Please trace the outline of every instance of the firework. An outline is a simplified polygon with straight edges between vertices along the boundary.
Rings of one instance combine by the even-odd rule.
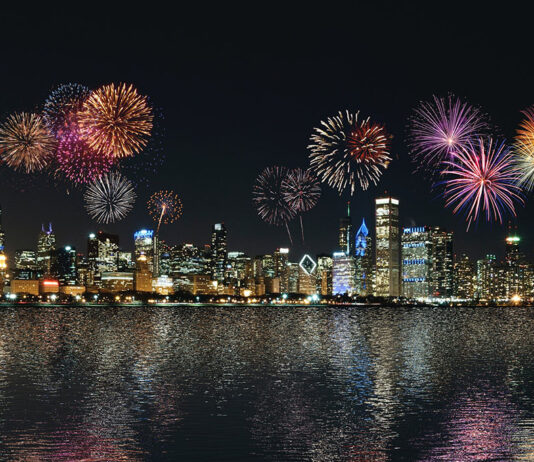
[[[531,192],[534,187],[534,145],[526,144],[520,139],[517,139],[514,149],[515,155],[515,163],[517,168],[520,173],[520,177],[518,181],[518,185]]]
[[[83,104],[83,109],[78,115],[82,134],[91,149],[115,157],[128,157],[140,152],[146,145],[153,126],[153,112],[146,97],[139,94],[133,85],[120,84],[118,85],[110,84],[93,91]]]
[[[44,123],[40,115],[22,112],[11,115],[0,127],[0,154],[2,161],[16,170],[22,170],[29,173],[41,170],[47,165],[53,154],[56,144],[55,139]]]
[[[260,218],[269,224],[277,226],[285,226],[287,231],[291,241],[291,235],[289,231],[288,222],[294,218],[296,214],[295,210],[288,204],[284,197],[282,185],[288,174],[288,169],[285,167],[274,166],[265,168],[257,178],[253,188],[253,201],[256,206]]]
[[[321,181],[338,190],[340,194],[348,187],[353,195],[358,183],[362,189],[366,190],[372,182],[375,186],[391,160],[389,153],[389,145],[390,137],[382,125],[372,122],[368,118],[360,120],[358,111],[354,114],[347,111],[321,122],[321,127],[315,128],[310,140],[310,161],[311,167]]]
[[[62,177],[76,184],[88,184],[94,182],[96,179],[110,171],[114,163],[114,159],[90,148],[86,142],[80,135],[77,124],[73,122],[58,132],[59,140],[55,160],[57,164],[56,175]]]
[[[84,197],[86,209],[91,217],[100,223],[108,223],[118,221],[124,218],[131,210],[135,201],[136,195],[132,183],[118,172],[112,172],[98,178],[95,182],[89,185],[85,193]]]
[[[414,160],[420,164],[423,169],[434,170],[439,166],[443,166],[442,162],[449,159],[451,153],[476,141],[478,137],[486,133],[488,126],[480,110],[462,101],[453,95],[443,98],[434,97],[432,102],[423,102],[415,109],[410,121],[408,144]]]
[[[153,194],[150,198],[147,204],[148,210],[153,220],[158,222],[157,233],[161,225],[162,224],[168,224],[172,223],[181,217],[183,208],[182,207],[182,203],[177,194],[172,191],[163,190]]]
[[[521,122],[517,132],[516,140],[520,146],[521,150],[526,150],[529,152],[534,153],[534,107],[521,111],[525,115],[525,119]]]
[[[447,168],[445,174],[449,177],[444,181],[446,205],[454,207],[453,212],[465,211],[469,229],[472,222],[477,220],[480,215],[485,215],[487,221],[497,221],[502,224],[504,213],[509,212],[515,216],[515,203],[523,203],[521,188],[517,185],[520,173],[514,164],[511,152],[503,143],[497,143],[489,138],[485,140],[481,138],[475,143],[471,143],[451,153],[450,160],[445,161]]]
[[[90,90],[86,87],[82,85],[74,83],[70,83],[61,85],[54,89],[50,94],[46,100],[42,112],[44,120],[51,132],[55,134],[81,110],[84,102],[90,94]]]

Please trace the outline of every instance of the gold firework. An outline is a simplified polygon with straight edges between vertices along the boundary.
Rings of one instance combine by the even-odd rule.
[[[150,136],[153,125],[153,111],[149,104],[146,96],[140,95],[134,86],[122,83],[118,85],[112,84],[106,85],[92,92],[83,105],[83,109],[78,115],[79,124],[83,136],[92,150],[116,157],[128,157],[138,153],[145,147]]]
[[[521,112],[525,115],[525,120],[522,120],[517,131],[516,140],[521,147],[523,149],[531,153],[534,151],[534,108],[530,108]]]
[[[47,165],[51,158],[55,149],[56,143],[55,139],[46,126],[41,116],[37,114],[21,112],[11,115],[0,127],[0,156],[3,162],[16,170],[23,170],[27,173],[29,173],[41,170]]]

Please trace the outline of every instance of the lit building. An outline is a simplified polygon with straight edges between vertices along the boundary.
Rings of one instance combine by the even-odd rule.
[[[374,266],[373,264],[372,245],[371,236],[369,236],[369,232],[364,219],[362,219],[362,223],[355,236],[355,244],[354,248],[356,272],[355,289],[357,294],[364,296],[369,295],[373,293]]]
[[[59,281],[56,279],[47,278],[40,280],[39,289],[41,294],[54,294],[59,293]]]
[[[299,270],[298,273],[298,286],[297,291],[299,294],[312,295],[317,293],[316,280],[316,275],[317,263],[307,254],[303,256],[298,265]]]
[[[40,292],[39,293],[40,282],[39,280],[19,279],[12,279],[10,286],[10,293],[17,294],[28,294],[38,296]]]
[[[75,248],[70,246],[66,246],[55,250],[54,272],[53,270],[54,275],[58,277],[61,285],[76,285],[78,281],[77,268],[77,256]]]
[[[134,272],[121,272],[117,271],[109,272],[106,271],[101,273],[101,291],[111,293],[116,293],[126,291],[130,291],[134,289]]]
[[[443,230],[438,227],[431,228],[432,250],[432,269],[431,273],[432,287],[432,296],[440,298],[450,298],[453,294],[453,261],[454,257],[453,248],[453,233],[449,231]]]
[[[289,276],[288,267],[289,259],[288,261],[289,252],[289,248],[278,248],[275,252],[273,258],[274,274],[274,278],[279,278],[279,291],[282,293],[287,293],[289,290]]]
[[[17,270],[36,271],[37,269],[37,255],[35,251],[30,249],[17,249],[15,253],[15,267]]]
[[[505,260],[504,264],[505,268],[504,283],[505,296],[509,299],[515,296],[518,296],[524,299],[528,294],[526,293],[525,268],[524,259],[520,252],[520,237],[516,235],[509,235],[505,241]]]
[[[457,260],[454,265],[454,296],[461,299],[471,300],[475,298],[476,284],[476,276],[474,264],[466,254],[462,254]]]
[[[355,266],[354,257],[347,255],[343,252],[334,252],[333,257],[332,278],[333,288],[332,295],[344,295],[342,294],[352,295],[355,290]]]
[[[287,267],[287,276],[288,280],[287,289],[283,292],[290,293],[299,293],[299,277],[300,269],[298,263],[288,262]]]
[[[2,209],[0,205],[0,252],[6,251],[5,250],[5,233],[2,226]]]
[[[315,272],[316,276],[316,280],[317,288],[316,292],[322,295],[332,295],[332,273],[333,261],[332,257],[325,255],[321,255],[317,257],[317,268]]]
[[[400,294],[400,241],[399,218],[399,200],[389,197],[383,197],[375,199],[375,233],[376,237],[375,242],[375,286],[374,291],[377,296],[390,297],[398,297]]]
[[[425,298],[431,296],[433,291],[432,287],[432,235],[431,230],[427,227],[411,227],[403,229],[401,241],[402,245],[402,293],[404,297],[411,298]]]
[[[119,256],[119,235],[105,233],[100,230],[97,234],[91,233],[88,238],[87,245],[87,252],[89,268],[92,276],[90,284],[97,284],[103,272],[115,272],[118,270]]]
[[[339,247],[339,251],[345,252],[346,255],[354,256],[354,240],[352,220],[350,216],[350,201],[347,204],[347,216],[340,219],[339,226],[338,243]]]
[[[175,278],[181,275],[198,274],[205,274],[208,272],[209,260],[203,251],[192,244],[185,243],[180,245],[173,246],[170,250],[171,258],[170,264],[171,268],[171,275]]]
[[[140,254],[136,262],[136,270],[134,274],[134,290],[138,292],[152,292],[152,273],[149,268],[146,254]]]
[[[225,271],[227,263],[227,231],[224,223],[217,223],[213,225],[211,241],[211,249],[210,272],[212,280],[218,281],[220,283],[224,282]]]
[[[477,269],[476,282],[477,280],[476,294],[477,298],[484,300],[492,300],[496,298],[498,294],[498,280],[499,278],[495,255],[487,254],[485,258],[477,261]]]
[[[174,294],[173,281],[168,275],[162,275],[153,279],[152,283],[153,287],[153,291],[160,295],[164,295],[165,296]]]
[[[154,257],[157,253],[157,238],[154,234],[154,230],[142,229],[134,233],[134,243],[135,249],[134,254],[136,262],[137,262],[140,256],[144,255],[149,270],[152,275],[155,271],[155,264],[157,264],[157,258]]]
[[[132,252],[120,251],[118,253],[118,270],[121,271],[130,271],[134,269],[135,269],[135,265],[133,263],[132,256]]]
[[[240,287],[244,282],[246,280],[253,278],[253,263],[251,258],[242,252],[228,252],[226,274],[225,280],[228,282]]]
[[[54,254],[56,242],[55,235],[53,232],[51,223],[49,223],[48,229],[45,230],[44,225],[43,225],[38,237],[37,250],[37,265],[40,271],[45,275],[50,275],[53,264],[52,260]]]

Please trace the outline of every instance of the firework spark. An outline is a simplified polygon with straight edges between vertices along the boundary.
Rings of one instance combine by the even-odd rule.
[[[433,170],[437,167],[443,166],[442,162],[449,159],[450,154],[458,149],[466,146],[474,141],[487,132],[488,126],[483,115],[480,110],[462,101],[452,94],[445,98],[433,96],[433,101],[420,103],[409,120],[409,133],[408,142],[412,156],[424,169]]]
[[[118,221],[124,218],[131,210],[135,201],[136,195],[132,183],[118,172],[112,172],[98,178],[95,182],[89,185],[84,195],[86,209],[89,215],[99,223],[110,223]]]
[[[48,164],[54,152],[56,145],[56,141],[46,126],[41,116],[37,114],[21,112],[11,115],[0,127],[0,152],[1,160],[14,169],[20,171],[22,170],[29,173],[41,170]]]
[[[91,149],[115,157],[128,157],[140,152],[145,147],[150,136],[153,124],[153,112],[148,102],[147,97],[140,95],[133,85],[127,85],[123,83],[118,85],[110,84],[93,91],[83,104],[83,109],[78,115],[82,134]]]
[[[450,160],[444,161],[447,167],[445,174],[449,177],[444,181],[445,189],[444,194],[446,201],[446,206],[454,206],[453,213],[465,210],[468,225],[467,230],[473,221],[477,221],[479,215],[485,215],[487,221],[494,221],[503,222],[503,217],[507,211],[515,216],[515,203],[523,203],[521,188],[517,185],[520,173],[514,164],[511,152],[503,143],[496,143],[490,138],[485,140],[481,138],[474,144],[469,143],[466,147],[461,147],[450,154]]]
[[[72,83],[61,85],[54,89],[50,94],[46,100],[42,112],[45,122],[52,133],[57,134],[59,130],[73,118],[82,108],[84,102],[90,94],[90,89],[80,84]]]
[[[159,232],[161,224],[168,224],[172,223],[181,217],[183,210],[182,203],[177,194],[172,191],[163,190],[153,194],[148,201],[147,205],[149,213],[153,220],[158,222],[157,232]]]
[[[257,178],[253,188],[253,200],[260,218],[269,224],[277,226],[285,226],[287,230],[290,240],[292,240],[288,225],[289,221],[295,218],[296,212],[286,201],[284,197],[282,185],[288,174],[288,169],[285,167],[275,166],[265,168]]]
[[[520,173],[520,177],[518,183],[521,187],[529,191],[532,191],[534,187],[534,145],[530,145],[530,143],[524,143],[522,139],[517,139],[514,147],[515,157],[515,163],[517,168]]]
[[[106,155],[91,149],[86,142],[80,135],[78,127],[75,122],[72,122],[57,133],[59,140],[55,160],[57,164],[56,175],[60,177],[62,176],[68,180],[76,184],[89,184],[95,181],[96,179],[110,171],[114,163],[114,159]]]
[[[525,149],[530,152],[534,154],[534,107],[532,107],[522,111],[525,117],[525,119],[521,121],[520,125],[517,131],[516,140],[522,149]]]
[[[363,190],[367,189],[371,183],[376,185],[391,160],[389,149],[390,136],[386,132],[382,125],[372,122],[368,118],[359,120],[359,111],[353,114],[347,111],[321,122],[321,127],[315,128],[310,140],[310,165],[321,181],[338,190],[340,194],[348,187],[353,195],[358,183]]]

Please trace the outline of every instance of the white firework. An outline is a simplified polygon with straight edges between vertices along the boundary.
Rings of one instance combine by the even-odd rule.
[[[85,206],[89,215],[99,223],[111,223],[123,219],[132,209],[136,198],[136,194],[132,183],[118,172],[112,172],[101,176],[88,186],[84,196]]]

